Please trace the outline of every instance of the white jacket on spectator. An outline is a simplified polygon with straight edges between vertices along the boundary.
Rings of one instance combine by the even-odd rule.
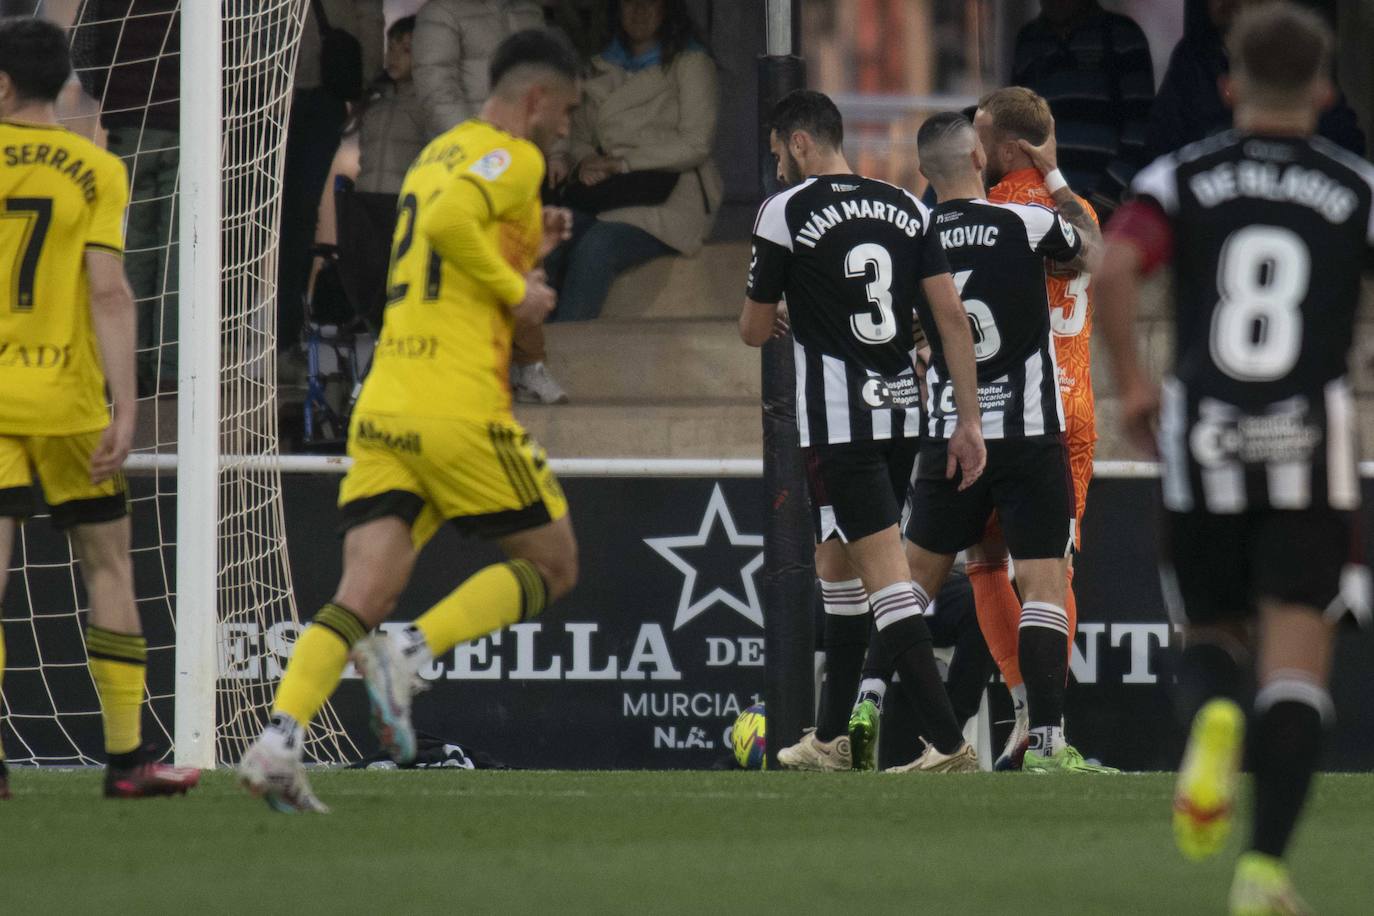
[[[361,46],[364,84],[371,83],[383,70],[385,17],[383,0],[323,0],[323,7],[331,27],[342,29],[357,38]],[[321,84],[320,64],[321,40],[312,2],[306,1],[307,15],[301,37],[293,89],[318,88]]]
[[[692,255],[700,249],[711,228],[723,196],[723,181],[711,156],[717,128],[718,87],[715,61],[704,51],[691,49],[678,53],[668,68],[653,66],[631,73],[599,56],[592,61],[592,75],[585,81],[583,103],[574,116],[570,150],[573,163],[597,152],[624,159],[632,171],[665,170],[685,173],[663,205],[631,207],[602,212],[599,219],[637,226],[683,254]]]
[[[430,138],[476,115],[489,93],[489,67],[496,48],[504,39],[521,30],[544,26],[544,12],[537,0],[429,0],[418,14],[413,40],[414,80]]]

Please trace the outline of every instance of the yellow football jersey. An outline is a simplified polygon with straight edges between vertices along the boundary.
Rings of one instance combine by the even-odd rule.
[[[525,297],[524,275],[536,265],[542,238],[542,212],[539,195],[544,175],[544,158],[536,146],[479,120],[465,121],[433,140],[411,166],[401,189],[388,286],[388,303],[373,365],[357,404],[358,412],[442,418],[494,418],[510,416],[509,364],[513,324],[510,308]]]
[[[123,255],[123,218],[129,195],[127,173],[120,159],[80,136],[56,126],[0,121],[0,288],[0,435],[56,436],[90,432],[108,425],[104,374],[92,328],[85,254],[89,248]]]

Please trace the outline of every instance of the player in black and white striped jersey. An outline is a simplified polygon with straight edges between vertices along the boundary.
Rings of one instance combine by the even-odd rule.
[[[930,232],[928,210],[904,190],[854,174],[841,152],[842,120],[832,101],[821,93],[799,90],[783,98],[772,112],[770,141],[785,190],[764,202],[756,224],[748,292],[740,323],[743,341],[759,347],[771,337],[785,307],[795,346],[798,427],[808,466],[820,577],[826,606],[826,643],[854,648],[828,660],[833,703],[827,704],[815,729],[778,755],[783,765],[811,769],[847,769],[853,764],[846,730],[867,643],[870,606],[883,648],[930,729],[936,771],[976,770],[976,755],[961,734],[931,651],[931,634],[922,614],[931,599],[910,580],[898,524],[920,429],[913,306],[922,297],[929,301],[932,321],[945,340],[959,418],[951,432],[948,473],[962,470],[964,486],[976,480],[985,460],[977,402],[971,331],[938,242]]]
[[[1068,616],[1065,610],[1068,558],[1073,542],[1074,514],[1045,275],[1047,260],[1087,270],[1100,254],[1101,236],[1085,212],[1077,230],[1060,213],[1035,205],[989,203],[982,196],[986,155],[971,122],[957,111],[931,116],[916,135],[921,168],[937,192],[939,204],[932,212],[933,228],[948,259],[973,328],[983,432],[987,440],[988,466],[980,481],[961,491],[944,477],[947,432],[957,424],[961,407],[952,400],[944,342],[938,333],[931,333],[927,434],[913,479],[906,533],[913,577],[928,594],[940,589],[958,552],[982,544],[994,512],[1016,568],[1020,597],[1018,655],[1027,693],[1030,733],[1023,769],[1044,772],[1106,772],[1110,769],[1088,763],[1063,737],[1063,712],[1067,665]]]
[[[1231,913],[1304,913],[1281,860],[1306,796],[1332,709],[1327,689],[1336,616],[1347,610],[1343,589],[1359,497],[1353,409],[1347,377],[1361,279],[1374,251],[1374,167],[1313,136],[1319,113],[1331,100],[1332,35],[1322,19],[1289,3],[1270,3],[1244,10],[1229,34],[1232,68],[1225,90],[1233,100],[1237,129],[1164,156],[1141,172],[1133,183],[1136,197],[1118,212],[1097,286],[1100,325],[1115,364],[1125,426],[1137,443],[1154,453],[1157,415],[1166,513],[1165,592],[1187,628],[1178,677],[1181,708],[1194,722],[1175,797],[1174,833],[1182,851],[1197,859],[1220,852],[1229,829],[1245,730],[1251,664],[1258,675],[1249,745],[1255,785],[1254,831],[1232,884]],[[1159,390],[1147,383],[1135,351],[1134,316],[1140,278],[1165,263],[1174,264],[1174,358],[1160,410]]]

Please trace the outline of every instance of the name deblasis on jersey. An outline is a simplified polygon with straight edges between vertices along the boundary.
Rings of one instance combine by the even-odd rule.
[[[1070,225],[1054,211],[1037,205],[993,204],[983,200],[953,200],[942,203],[933,210],[934,228],[969,316],[973,337],[984,438],[993,439],[1056,435],[1065,429],[1045,279],[1045,258],[1065,263],[1078,255],[1082,243]],[[952,436],[957,420],[952,383],[937,332],[930,331],[933,355],[927,375],[927,434],[940,439]],[[917,308],[924,325],[933,328],[924,303]]]
[[[1163,391],[1161,418],[1165,506],[1171,510],[1231,514],[1253,509],[1357,508],[1360,499],[1355,440],[1355,408],[1347,376],[1362,272],[1369,269],[1374,243],[1374,167],[1320,138],[1251,137],[1232,131],[1185,148],[1146,167],[1132,185],[1137,196],[1155,202],[1168,218],[1173,230],[1175,358]]]
[[[913,364],[915,327],[914,308],[923,278],[946,272],[949,268],[930,228],[929,210],[907,191],[881,181],[848,175],[813,177],[766,200],[760,209],[754,230],[748,296],[757,302],[787,301],[794,342],[798,428],[802,447],[920,436],[919,387]]]

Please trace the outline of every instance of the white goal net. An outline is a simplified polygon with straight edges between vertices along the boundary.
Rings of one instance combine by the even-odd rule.
[[[131,181],[125,264],[139,307],[140,426],[131,472],[135,591],[148,640],[148,694],[144,736],[163,748],[185,738],[174,724],[194,705],[207,711],[211,703],[218,763],[235,762],[265,720],[276,681],[300,626],[288,561],[280,473],[266,458],[278,454],[276,327],[277,240],[292,75],[308,0],[224,0],[220,3],[218,77],[180,54],[191,12],[204,13],[214,0],[28,0],[28,10],[13,8],[18,0],[0,0],[0,11],[44,15],[69,27],[80,86],[72,83],[59,106],[65,125],[96,138],[126,161]],[[48,765],[93,765],[103,758],[98,702],[81,639],[88,605],[66,538],[54,532],[45,518],[30,519],[18,535],[2,612],[8,655],[0,732],[10,762]],[[217,508],[197,536],[214,543],[214,587],[177,589],[178,475],[195,443],[178,441],[179,396],[189,372],[217,381]],[[180,269],[197,224],[218,227],[218,289]],[[188,308],[218,308],[218,365],[187,366],[206,341],[180,337]],[[216,175],[219,205],[214,221],[179,219],[191,168]],[[333,712],[326,707],[312,732],[308,755],[319,762],[357,755]],[[178,634],[201,633],[215,641],[215,652],[199,652],[214,671],[188,670],[185,644],[178,652]],[[218,146],[192,130],[191,106],[213,106],[220,99]],[[216,494],[203,494],[207,514],[216,503]]]

